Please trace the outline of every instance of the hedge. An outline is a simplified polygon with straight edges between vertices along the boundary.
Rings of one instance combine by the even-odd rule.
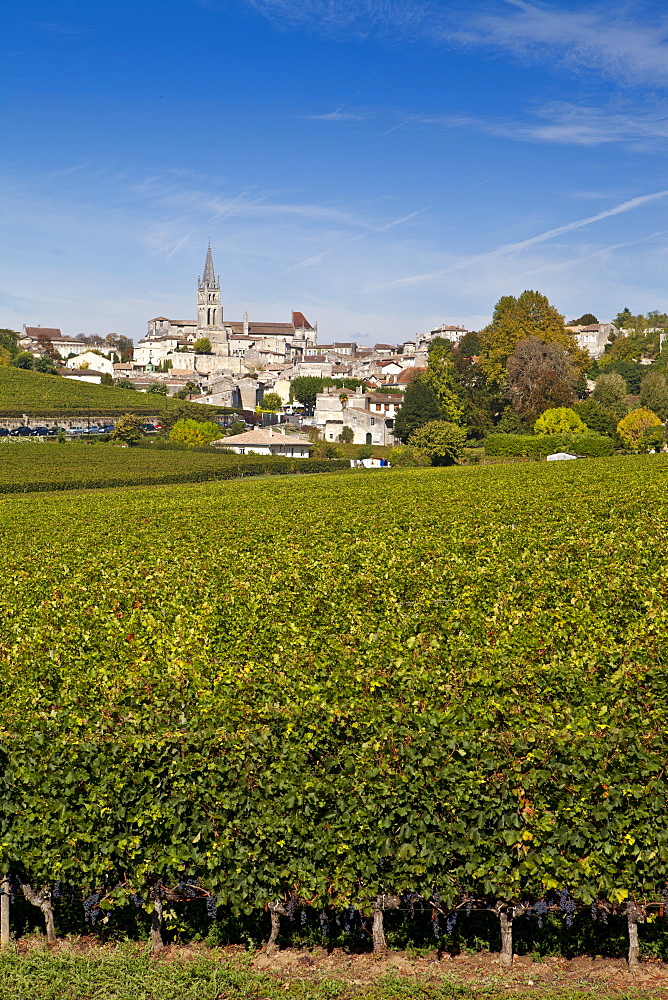
[[[614,454],[614,442],[608,437],[594,432],[578,434],[528,435],[506,434],[491,434],[484,440],[485,454],[492,456],[519,456],[538,459],[557,452],[568,452],[589,457],[605,457]]]

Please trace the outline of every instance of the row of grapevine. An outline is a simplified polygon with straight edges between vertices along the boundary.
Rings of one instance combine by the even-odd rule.
[[[101,445],[71,445],[61,447],[54,443],[40,444],[30,442],[14,444],[0,448],[0,494],[13,494],[144,485],[154,485],[218,481],[252,476],[304,474],[339,471],[349,468],[349,462],[340,460],[298,459],[269,456],[240,456],[230,453],[194,450],[174,451],[170,449],[151,450],[147,448],[123,449]]]
[[[502,962],[511,956],[513,920],[562,912],[567,924],[581,907],[598,917],[627,914],[631,961],[637,961],[637,923],[661,915],[668,904],[667,739],[667,461],[658,456],[559,467],[392,471],[379,480],[349,476],[188,487],[81,497],[64,512],[55,498],[5,501],[3,582],[0,867],[49,914],[55,882],[80,895],[92,920],[130,904],[151,912],[155,948],[171,909],[196,898],[241,911],[270,908],[273,947],[281,920],[304,906],[325,914],[359,911],[373,917],[374,945],[382,950],[384,909],[426,909],[449,927],[458,914],[484,909],[497,913],[503,933]],[[99,541],[81,546],[81,525],[104,524]],[[34,520],[45,526],[36,545]]]

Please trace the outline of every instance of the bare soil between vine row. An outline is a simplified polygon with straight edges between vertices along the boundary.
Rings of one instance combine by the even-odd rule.
[[[552,996],[559,990],[571,997],[609,997],[668,998],[668,963],[657,960],[642,960],[637,971],[631,972],[625,960],[583,956],[574,958],[548,957],[534,961],[531,956],[514,956],[512,968],[500,968],[498,953],[446,954],[415,957],[400,951],[388,953],[385,958],[377,959],[371,954],[350,954],[340,949],[280,950],[269,956],[264,949],[251,956],[242,945],[213,948],[198,944],[167,946],[151,960],[161,964],[206,958],[227,963],[237,960],[251,970],[270,975],[288,987],[290,982],[335,979],[361,988],[387,976],[415,979],[423,992],[430,982],[435,986],[442,981],[470,986],[474,997],[476,986],[484,990],[495,987],[512,991],[512,995],[539,998],[544,991]],[[95,954],[110,957],[118,947],[113,943],[102,945],[95,936],[60,938],[54,946],[46,946],[42,937],[25,937],[16,942],[16,952],[24,955],[37,948],[56,954],[69,953],[94,958]],[[134,946],[138,955],[146,952],[147,944],[139,942]],[[133,946],[126,942],[120,947],[127,956]]]

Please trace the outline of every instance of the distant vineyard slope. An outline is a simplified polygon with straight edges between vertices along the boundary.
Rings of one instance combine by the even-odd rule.
[[[182,402],[126,389],[76,381],[7,366],[0,368],[0,417],[42,416],[67,418],[85,416],[89,413],[98,416],[115,416],[128,412],[149,416],[158,414]],[[219,408],[206,406],[202,408],[207,420]]]

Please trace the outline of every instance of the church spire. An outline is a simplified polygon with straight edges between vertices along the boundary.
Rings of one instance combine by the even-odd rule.
[[[203,284],[215,284],[215,276],[212,256],[211,245],[209,240],[203,276]]]

